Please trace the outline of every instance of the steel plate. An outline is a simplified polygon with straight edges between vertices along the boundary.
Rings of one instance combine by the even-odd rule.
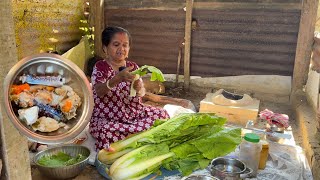
[[[90,84],[82,70],[75,64],[69,60],[59,55],[53,54],[45,53],[27,57],[21,60],[11,68],[5,79],[4,84],[4,106],[9,118],[17,130],[31,140],[36,142],[48,144],[56,144],[66,142],[71,140],[81,133],[85,127],[86,127],[90,120],[93,109],[93,99],[92,92]],[[39,65],[44,66],[51,65],[56,70],[61,72],[62,69],[63,73],[62,77],[63,76],[66,80],[66,84],[73,88],[74,91],[80,96],[82,104],[77,110],[77,116],[71,120],[66,123],[70,128],[68,130],[61,128],[53,132],[47,133],[40,132],[32,130],[32,128],[19,120],[18,115],[14,110],[11,102],[9,97],[10,93],[10,88],[12,84],[17,84],[21,75],[26,74],[32,74],[36,73],[36,69]]]

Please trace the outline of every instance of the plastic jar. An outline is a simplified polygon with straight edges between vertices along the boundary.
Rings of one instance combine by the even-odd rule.
[[[240,160],[244,162],[246,165],[248,167],[252,169],[252,177],[256,177],[258,168],[259,167],[261,148],[262,150],[262,145],[259,143],[260,139],[260,138],[257,134],[253,133],[246,133],[242,142],[240,145]]]
[[[269,143],[267,141],[263,140],[261,140],[260,143],[262,144],[262,148],[260,156],[259,169],[265,169],[267,160],[268,159],[269,149]]]

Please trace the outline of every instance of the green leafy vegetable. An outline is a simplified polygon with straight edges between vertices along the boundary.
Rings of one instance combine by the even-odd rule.
[[[107,172],[112,179],[120,180],[131,179],[140,179],[154,173],[159,173],[160,166],[170,170],[179,170],[183,175],[187,175],[198,169],[203,169],[208,166],[209,162],[214,158],[225,155],[233,151],[241,141],[241,129],[228,129],[223,127],[226,119],[213,114],[203,113],[181,114],[166,121],[157,121],[152,128],[123,140],[110,144],[109,151],[104,150],[100,151],[107,161],[107,163],[112,164],[110,168]]]
[[[145,65],[141,67],[132,72],[131,73],[136,75],[132,83],[131,84],[130,95],[131,97],[136,96],[136,91],[133,87],[134,82],[140,78],[141,77],[145,75],[150,72],[152,73],[151,76],[150,80],[152,81],[156,81],[164,82],[165,80],[165,79],[162,72],[157,68],[153,66]]]
[[[54,167],[67,166],[75,164],[82,161],[87,158],[83,155],[81,154],[79,154],[75,157],[73,157],[63,152],[58,152],[58,153],[54,155],[46,156],[41,157],[38,161],[38,164],[43,165],[41,166]]]
[[[164,143],[153,145],[146,145],[136,149],[124,155],[114,162],[110,168],[109,173],[112,177],[112,179],[140,179],[158,171],[163,160],[164,160],[174,155],[172,152],[169,152],[169,147]]]
[[[211,159],[228,154],[228,153],[232,152],[241,141],[241,129],[224,129],[220,127],[211,128],[211,132],[208,131],[207,133],[195,139],[192,139],[181,144],[171,148],[165,143],[145,145],[130,152],[124,155],[115,161],[110,168],[109,175],[114,179],[118,180],[133,179],[137,179],[145,177],[152,173],[157,173],[160,167],[162,166],[170,170],[178,169],[184,176],[191,174],[195,170],[207,167]]]
[[[163,165],[165,167],[170,170],[174,169],[178,169],[183,175],[187,175],[191,173],[194,169],[202,169],[208,166],[209,162],[216,157],[223,156],[233,151],[241,142],[241,128],[225,129],[221,127],[216,127],[217,129],[213,128],[212,131],[197,138],[188,141],[184,143],[170,149],[170,151],[175,153],[175,158]]]
[[[198,113],[185,113],[174,117],[167,121],[159,125],[144,132],[123,140],[115,142],[110,145],[110,151],[117,152],[127,148],[134,148],[139,147],[146,144],[153,144],[160,143],[165,141],[168,143],[173,142],[171,140],[177,139],[178,137],[182,137],[187,138],[188,135],[194,132],[199,132],[200,126],[205,125],[211,125],[209,126],[218,125],[223,125],[227,119],[214,115]]]
[[[153,66],[145,65],[132,72],[134,74],[136,74],[140,76],[141,77],[150,72],[152,73],[151,76],[150,80],[153,81],[157,81],[164,82],[165,80],[165,79],[162,72],[157,68]]]

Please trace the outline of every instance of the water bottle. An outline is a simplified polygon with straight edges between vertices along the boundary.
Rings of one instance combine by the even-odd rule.
[[[260,159],[260,154],[262,147],[262,145],[258,142],[260,141],[260,137],[257,134],[253,133],[246,133],[243,140],[240,145],[240,160],[245,163],[247,167],[252,169],[252,173],[251,175],[252,177],[256,177]]]

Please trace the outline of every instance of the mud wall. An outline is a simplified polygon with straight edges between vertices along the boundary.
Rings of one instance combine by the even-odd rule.
[[[20,59],[26,56],[43,52],[52,51],[56,51],[61,54],[77,44],[81,38],[81,30],[78,28],[82,25],[80,20],[84,18],[84,0],[75,0],[71,1],[59,0],[12,0],[13,8],[13,14],[15,26],[16,45],[18,50],[18,58]]]

